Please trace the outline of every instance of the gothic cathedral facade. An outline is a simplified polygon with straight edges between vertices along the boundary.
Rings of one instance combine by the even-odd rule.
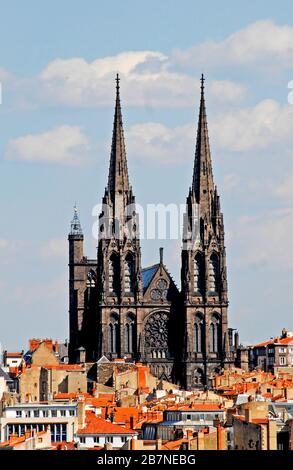
[[[102,201],[102,210],[99,217],[97,259],[91,260],[84,256],[83,247],[84,239],[76,207],[69,235],[69,326],[70,330],[69,357],[71,363],[83,361],[93,362],[104,356],[110,359],[123,358],[127,361],[138,361],[148,364],[152,373],[160,378],[178,383],[187,389],[209,385],[215,373],[233,364],[235,359],[235,346],[232,329],[228,327],[228,298],[223,216],[220,207],[220,199],[213,178],[205,102],[203,76],[201,82],[201,95],[192,185],[189,190],[184,218],[181,263],[181,290],[177,288],[164,263],[162,248],[158,264],[142,269],[139,230],[139,218],[136,210],[135,199],[129,180],[120,99],[119,76],[116,80],[116,100],[108,181]]]

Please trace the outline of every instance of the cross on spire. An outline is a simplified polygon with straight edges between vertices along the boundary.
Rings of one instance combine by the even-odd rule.
[[[116,82],[116,90],[118,91],[120,87],[120,78],[118,72],[116,75],[116,80],[115,78]]]
[[[201,80],[201,92],[203,95],[204,89],[204,84],[205,80],[204,75],[202,72],[201,78],[200,82]]]

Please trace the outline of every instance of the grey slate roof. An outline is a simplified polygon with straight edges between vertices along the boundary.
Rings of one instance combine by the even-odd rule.
[[[160,265],[158,264],[142,269],[142,281],[143,289],[146,290],[150,283],[152,279]]]

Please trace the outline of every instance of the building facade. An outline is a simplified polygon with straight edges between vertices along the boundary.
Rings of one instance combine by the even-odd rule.
[[[227,309],[228,305],[223,216],[220,209],[219,195],[213,181],[211,156],[209,147],[203,76],[201,83],[201,96],[193,178],[187,199],[182,248],[182,283],[180,291],[176,286],[164,263],[162,248],[158,264],[142,269],[139,230],[139,219],[135,204],[135,197],[129,181],[121,110],[119,76],[116,80],[116,100],[108,181],[102,201],[102,210],[99,217],[97,259],[91,260],[83,255],[83,235],[76,207],[69,236],[69,307],[70,329],[69,362],[95,361],[104,356],[110,359],[121,358],[138,361],[148,364],[152,373],[160,378],[178,383],[187,388],[209,384],[209,378],[223,367],[228,367],[234,361],[232,331],[228,329]]]
[[[43,402],[41,403],[17,403],[13,405],[2,405],[2,409],[0,413],[0,441],[4,442],[9,439],[12,435],[22,436],[28,431],[32,431],[41,432],[48,428],[50,430],[52,442],[67,441],[72,441],[78,426],[77,409],[77,403]]]

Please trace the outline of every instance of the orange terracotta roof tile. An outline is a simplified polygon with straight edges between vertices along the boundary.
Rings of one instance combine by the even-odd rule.
[[[20,444],[33,437],[33,432],[28,433],[20,436],[13,435],[7,440],[1,443],[0,442],[0,447],[14,446]],[[38,437],[43,435],[47,433],[47,432],[48,431],[44,430],[36,433],[37,438]]]
[[[86,424],[85,428],[78,429],[77,434],[132,434],[130,435],[136,434],[136,432],[123,427],[106,420],[103,418],[97,417],[94,412],[90,411],[86,411]]]
[[[23,357],[23,353],[19,352],[8,352],[4,354],[7,358],[11,358],[16,357],[21,358]]]
[[[105,394],[105,396],[101,397],[87,397],[85,400],[86,404],[89,405],[96,407],[105,407],[115,403],[114,400],[114,394]]]
[[[57,442],[52,442],[52,447],[55,447],[54,451],[55,450],[76,450],[76,444],[75,442],[55,441]]]
[[[91,396],[89,393],[85,392],[73,392],[69,393],[55,393],[54,395],[54,399],[63,399],[61,400],[70,399],[74,400],[82,397],[87,398],[91,398]]]
[[[169,441],[165,442],[162,446],[162,450],[179,450],[182,444],[188,442],[188,440],[184,438],[173,441]]]
[[[80,371],[85,370],[85,369],[84,365],[76,364],[61,364],[55,365],[47,364],[40,367],[53,370],[75,370]]]

